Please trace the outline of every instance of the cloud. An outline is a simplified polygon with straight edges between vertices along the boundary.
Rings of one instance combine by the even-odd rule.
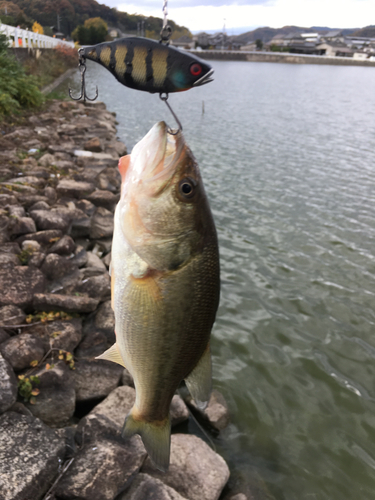
[[[268,26],[276,28],[288,25],[295,25],[304,27],[317,26],[328,26],[334,28],[347,28],[362,27],[370,24],[371,19],[375,19],[375,0],[369,0],[240,0],[232,3],[228,0],[168,0],[168,18],[173,20],[178,24],[188,27],[191,31],[210,30],[222,30],[224,22],[229,34],[233,28],[244,26]],[[138,13],[147,16],[162,17],[163,0],[143,0],[136,3],[123,3],[119,0],[106,0],[107,5],[111,2],[116,5],[118,9],[130,13]]]

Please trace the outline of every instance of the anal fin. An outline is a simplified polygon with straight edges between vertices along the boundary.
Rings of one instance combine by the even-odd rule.
[[[188,389],[191,395],[200,409],[205,409],[209,400],[212,388],[212,369],[210,348],[208,344],[207,347],[199,361],[195,367],[185,380]]]
[[[116,343],[115,343],[107,350],[102,354],[101,355],[96,357],[95,359],[101,359],[108,360],[121,365],[125,368],[126,368],[123,361],[120,353]]]

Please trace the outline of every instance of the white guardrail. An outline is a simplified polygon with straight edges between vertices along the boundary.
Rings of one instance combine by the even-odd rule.
[[[31,48],[54,48],[58,45],[64,45],[70,47],[74,47],[74,42],[69,42],[56,38],[55,38],[19,28],[3,24],[2,25],[0,21],[0,33],[4,34],[8,37],[9,41],[9,46],[18,48],[22,47]]]

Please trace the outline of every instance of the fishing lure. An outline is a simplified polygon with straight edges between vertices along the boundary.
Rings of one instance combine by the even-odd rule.
[[[127,37],[115,41],[101,43],[97,45],[83,48],[79,50],[79,56],[97,62],[109,70],[121,84],[131,88],[152,93],[169,93],[182,91],[205,84],[212,81],[213,70],[208,64],[192,54],[185,53],[169,45],[165,45],[150,39],[137,37]]]

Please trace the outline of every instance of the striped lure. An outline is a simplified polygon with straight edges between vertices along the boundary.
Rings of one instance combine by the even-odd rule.
[[[150,39],[135,37],[129,37],[110,42],[102,43],[94,46],[82,48],[79,52],[81,56],[99,63],[109,70],[117,79],[121,83],[128,87],[152,93],[168,93],[181,91],[210,82],[213,70],[208,64],[193,55],[183,52],[171,46],[167,46]]]

